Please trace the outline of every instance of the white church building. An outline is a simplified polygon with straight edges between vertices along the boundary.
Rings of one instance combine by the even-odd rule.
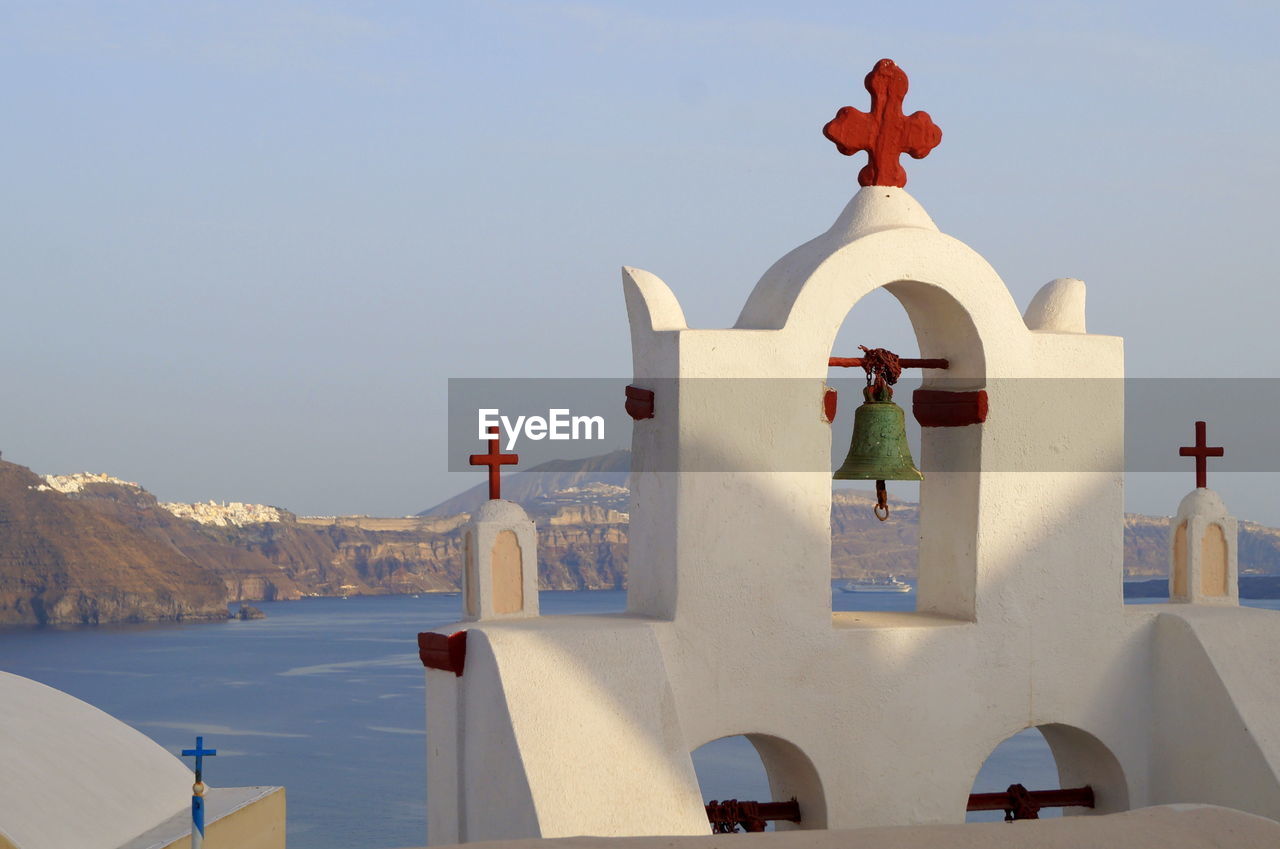
[[[774,801],[796,800],[801,820],[778,829],[854,829],[963,823],[976,772],[999,743],[1022,729],[1039,728],[1052,751],[1063,788],[1089,787],[1095,807],[1068,807],[1066,814],[1111,814],[1162,805],[1143,833],[1189,840],[1187,803],[1225,807],[1240,845],[1280,845],[1280,680],[1280,616],[1237,604],[1236,525],[1215,493],[1199,487],[1184,499],[1172,524],[1171,603],[1125,607],[1122,591],[1124,455],[1123,340],[1086,332],[1084,283],[1052,280],[1021,313],[1005,284],[978,252],[944,233],[906,190],[898,152],[922,157],[942,136],[925,114],[901,115],[906,76],[885,59],[867,77],[873,112],[843,109],[826,131],[844,154],[871,148],[861,187],[829,229],[778,260],[755,285],[732,329],[689,329],[676,295],[652,272],[622,270],[635,370],[629,403],[634,421],[628,605],[624,615],[539,616],[532,525],[517,504],[495,500],[478,514],[468,534],[464,622],[421,639],[427,679],[429,844],[571,836],[704,835],[709,825],[690,753],[716,738],[745,734],[763,759]],[[831,611],[831,453],[833,442],[828,375],[836,334],[861,298],[883,287],[908,313],[923,359],[945,361],[946,368],[926,368],[913,407],[922,428],[918,602],[914,613]]]
[[[900,113],[907,77],[885,59],[867,77],[873,110],[842,109],[825,131],[843,153],[870,152],[859,190],[828,231],[789,252],[762,276],[730,329],[689,329],[675,294],[651,272],[623,269],[635,372],[626,407],[634,420],[628,608],[617,615],[541,616],[537,588],[537,529],[519,505],[500,499],[496,465],[491,468],[491,496],[466,528],[462,622],[418,638],[426,673],[428,843],[590,837],[573,848],[630,835],[629,849],[695,849],[711,841],[769,841],[793,849],[921,847],[1277,847],[1280,839],[1280,614],[1238,606],[1236,522],[1201,475],[1171,521],[1170,603],[1125,607],[1122,594],[1124,427],[1122,339],[1087,333],[1082,282],[1054,279],[1021,314],[1003,281],[976,251],[943,233],[907,191],[898,155],[924,156],[942,137],[925,113]],[[882,288],[896,298],[910,317],[926,369],[910,407],[922,426],[918,602],[914,612],[833,612],[831,594],[831,469],[833,403],[828,377],[837,331],[860,299]],[[191,845],[191,770],[146,736],[77,699],[28,679],[0,672],[0,849],[185,849]],[[977,770],[1001,741],[1026,728],[1040,728],[1058,766],[1061,788],[1088,790],[1093,806],[1071,805],[1061,820],[963,826]],[[713,837],[690,754],[707,742],[737,734],[752,741],[767,771],[772,800],[795,811],[775,823],[781,834]],[[216,788],[207,795],[207,849],[281,849],[286,841],[281,787]],[[1200,468],[1213,451],[1200,437],[1192,450]]]

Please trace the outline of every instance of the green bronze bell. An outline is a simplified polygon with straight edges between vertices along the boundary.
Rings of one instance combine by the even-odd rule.
[[[897,382],[902,369],[902,360],[895,354],[883,348],[873,349],[859,345],[864,357],[848,361],[852,365],[860,365],[866,373],[867,385],[864,391],[864,403],[857,408],[850,448],[842,465],[832,476],[837,480],[875,480],[877,500],[873,511],[880,521],[887,520],[889,513],[885,480],[923,480],[923,474],[915,467],[906,437],[904,411],[894,403],[891,385]]]
[[[883,383],[864,388],[864,403],[857,408],[850,448],[843,464],[832,476],[837,480],[923,480],[923,474],[915,467],[906,436],[904,411],[892,399],[892,390]]]
[[[923,480],[923,474],[915,466],[906,437],[904,412],[892,399],[892,389],[880,380],[864,389],[864,403],[857,408],[850,448],[842,465],[832,476],[837,480],[876,480],[877,503],[873,511],[881,521],[886,521],[889,512],[884,481],[889,480]]]

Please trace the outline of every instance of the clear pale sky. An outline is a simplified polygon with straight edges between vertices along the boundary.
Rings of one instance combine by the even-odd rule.
[[[910,190],[942,228],[985,255],[1023,306],[1046,280],[1073,275],[1089,284],[1089,330],[1126,336],[1127,373],[1138,377],[1279,376],[1275,197],[1280,186],[1280,11],[1272,3],[1004,3],[348,2],[81,2],[0,0],[0,143],[5,173],[0,225],[0,359],[4,369],[0,437],[4,457],[43,472],[101,471],[141,483],[166,500],[235,500],[278,504],[302,513],[403,514],[421,510],[482,477],[445,471],[444,412],[448,377],[627,377],[631,358],[617,268],[634,264],[662,276],[680,297],[692,326],[730,326],[757,277],[780,255],[827,228],[856,188],[857,161],[837,154],[820,129],[841,105],[867,106],[861,78],[879,57],[893,57],[912,78],[906,110],[927,109],[944,131],[943,143],[926,161],[907,160]],[[1276,474],[1210,476],[1238,516],[1280,525]],[[849,326],[877,328],[871,342],[908,351],[915,346],[902,310],[886,295],[857,305]],[[1167,514],[1191,485],[1190,469],[1178,475],[1131,475],[1130,509]],[[841,341],[851,348],[869,335],[849,329]]]

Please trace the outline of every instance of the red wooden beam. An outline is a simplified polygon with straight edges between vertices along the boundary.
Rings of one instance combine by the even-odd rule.
[[[927,359],[900,358],[899,363],[903,368],[916,368],[949,369],[949,361],[943,358]],[[829,367],[862,367],[864,358],[856,358],[830,357],[829,362]]]
[[[967,811],[1003,810],[1007,821],[1022,819],[1036,819],[1040,809],[1047,807],[1082,807],[1093,808],[1095,804],[1094,794],[1091,786],[1076,788],[1039,791],[1027,791],[1021,784],[1013,784],[1005,792],[973,794],[969,796]]]
[[[764,831],[768,821],[777,821],[802,822],[798,801],[794,798],[785,802],[763,802],[731,800],[718,801],[714,800],[705,805],[706,814],[712,826],[713,833],[735,833],[739,826],[746,832],[760,832]]]

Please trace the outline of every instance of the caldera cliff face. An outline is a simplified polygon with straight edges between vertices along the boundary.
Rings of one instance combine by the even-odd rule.
[[[45,486],[43,479],[21,466],[0,461],[0,624],[87,624],[128,621],[219,619],[226,616],[224,585],[218,580],[168,543],[148,536]]]

